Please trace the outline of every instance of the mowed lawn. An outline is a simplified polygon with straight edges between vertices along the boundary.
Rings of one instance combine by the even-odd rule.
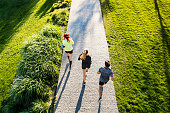
[[[168,0],[100,0],[102,10],[105,29],[109,48],[110,57],[115,78],[114,83],[119,111],[123,113],[129,112],[138,113],[166,113],[170,112],[170,1]]]
[[[54,0],[12,0],[8,1],[4,0],[1,0],[0,7],[0,107],[1,109],[1,104],[3,100],[7,97],[8,93],[8,91],[11,87],[13,83],[16,73],[17,66],[21,59],[20,50],[24,43],[32,39],[28,36],[32,36],[32,34],[37,34],[42,28],[46,24],[48,16],[48,13],[53,4],[54,3],[58,1]]]

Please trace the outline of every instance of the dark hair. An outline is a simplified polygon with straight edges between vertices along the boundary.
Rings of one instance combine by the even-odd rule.
[[[67,41],[71,41],[69,40],[70,38],[70,34],[69,33],[65,33],[64,36],[65,39],[66,37]]]
[[[105,61],[105,66],[108,67],[110,66],[110,61]]]

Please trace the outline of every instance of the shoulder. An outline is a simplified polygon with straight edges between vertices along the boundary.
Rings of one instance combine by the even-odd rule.
[[[100,68],[99,69],[100,72],[104,70],[104,68],[102,67]]]

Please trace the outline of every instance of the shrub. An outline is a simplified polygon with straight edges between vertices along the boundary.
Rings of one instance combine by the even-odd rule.
[[[65,8],[70,6],[70,4],[71,0],[65,0],[64,2],[58,1],[58,3],[54,3],[51,9],[51,13],[52,12],[56,9]]]
[[[51,18],[48,20],[54,24],[57,24],[62,26],[66,26],[68,22],[68,18],[69,14],[67,10],[68,9],[58,9],[54,10],[51,14]]]
[[[7,113],[14,113],[19,111],[23,109],[23,108],[27,108],[32,102],[33,101],[37,99],[43,99],[44,101],[48,100],[49,96],[49,87],[46,85],[42,83],[44,82],[35,80],[29,78],[25,78],[23,79],[17,79],[10,91],[10,96],[7,100],[7,104],[5,105],[4,110]]]
[[[22,48],[22,59],[19,65],[18,71],[17,73],[18,77],[22,77],[21,76],[25,77],[29,77],[33,79],[37,79],[39,81],[43,81],[43,83],[44,83],[51,86],[56,83],[58,78],[60,67],[62,52],[61,48],[61,44],[60,40],[55,40],[57,39],[37,35],[37,36],[33,41],[29,42],[26,46]],[[50,32],[46,33],[49,34],[49,33]]]
[[[60,69],[61,59],[62,55],[61,42],[61,36],[62,32],[58,28],[46,26],[40,33],[42,35],[34,35],[32,36],[33,40],[27,43],[22,49],[22,59],[18,67],[16,80],[13,86],[10,91],[10,95],[7,100],[4,107],[4,111],[7,113],[14,113],[19,111],[26,112],[31,110],[35,113],[43,112],[43,113],[47,111],[48,106],[43,102],[46,102],[49,98],[49,94],[50,88],[52,88],[57,85],[58,77]],[[31,104],[34,107],[30,108]]]
[[[47,112],[48,106],[49,105],[42,100],[38,100],[32,103],[33,105],[33,106],[30,111],[30,112],[35,113],[47,113],[48,111]]]
[[[55,39],[60,39],[62,35],[62,32],[59,27],[54,26],[54,25],[49,24],[44,27],[43,28],[39,34],[43,36],[57,38]]]

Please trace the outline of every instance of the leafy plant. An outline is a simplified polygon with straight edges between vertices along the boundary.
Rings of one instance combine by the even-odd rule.
[[[58,10],[54,10],[51,14],[51,18],[47,21],[54,23],[52,24],[57,24],[62,26],[66,26],[68,22],[68,18],[69,14],[67,9],[56,9]]]
[[[43,99],[44,101],[48,100],[49,96],[49,88],[46,84],[45,86],[42,81],[39,81],[28,78],[25,78],[21,79],[17,79],[15,83],[11,89],[10,92],[10,96],[7,100],[7,103],[4,108],[4,111],[8,113],[15,113],[23,109],[23,108],[27,108],[32,102],[33,101],[37,99]]]

